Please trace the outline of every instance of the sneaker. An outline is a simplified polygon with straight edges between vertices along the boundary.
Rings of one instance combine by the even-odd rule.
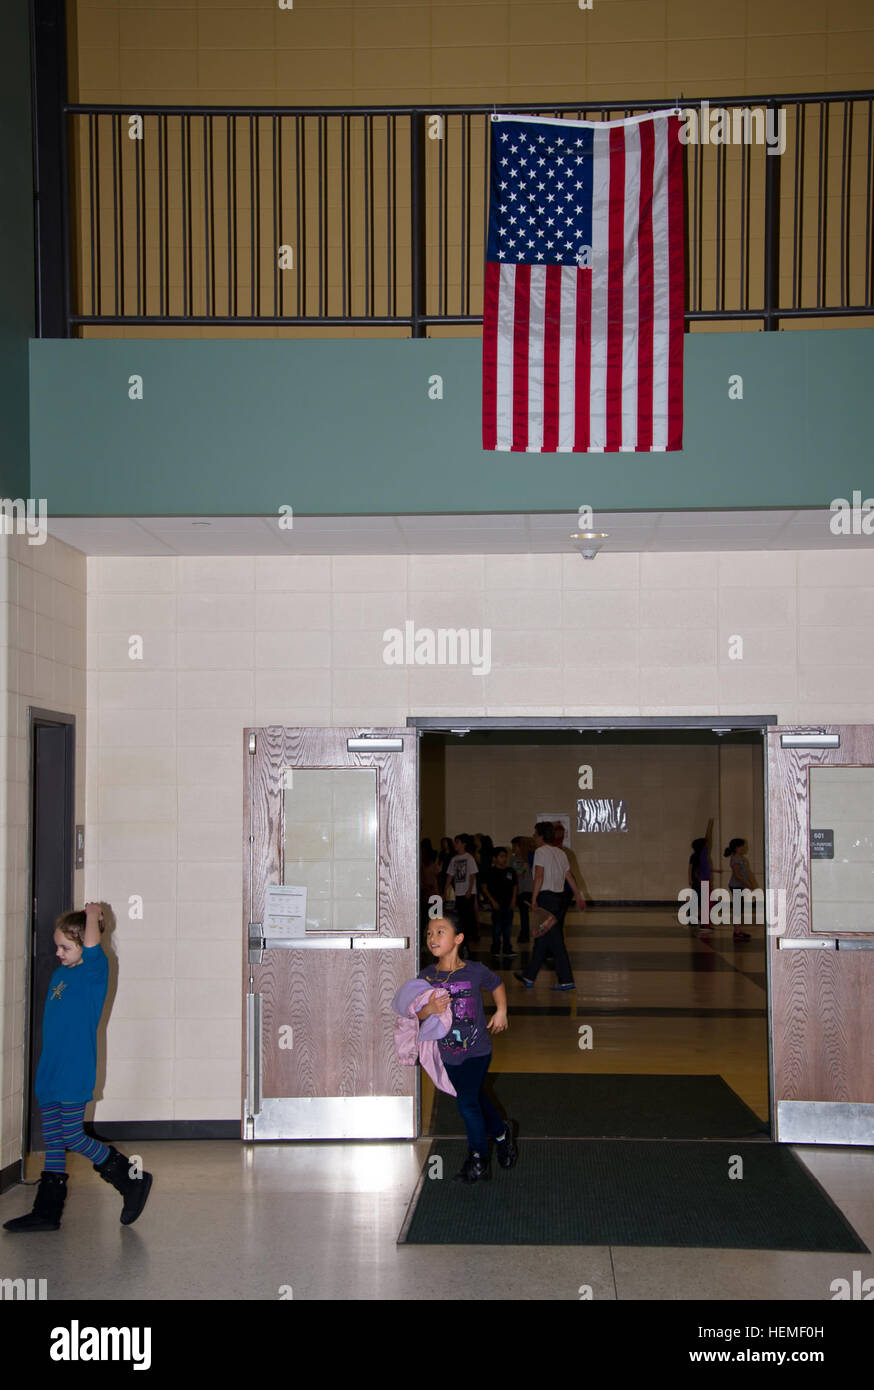
[[[529,989],[534,987],[534,982],[529,980],[520,972],[514,972],[514,977]]]
[[[742,931],[735,931],[732,938],[736,941],[747,941],[751,939],[750,934]]]
[[[512,951],[504,951],[501,958],[505,961],[511,960],[515,958],[516,953]]]
[[[475,1151],[468,1151],[467,1157],[459,1173],[455,1175],[453,1181],[470,1185],[479,1181],[487,1181],[491,1179],[488,1154],[482,1155]]]
[[[551,987],[553,991],[570,991],[575,989],[575,983],[571,982],[572,983],[559,983]]]
[[[507,1170],[514,1165],[518,1156],[515,1140],[515,1136],[518,1131],[518,1126],[515,1120],[507,1119],[504,1138],[495,1140],[495,1154],[499,1165]]]

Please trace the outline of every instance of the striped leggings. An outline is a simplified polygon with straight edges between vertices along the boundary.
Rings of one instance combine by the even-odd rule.
[[[82,1154],[96,1164],[102,1163],[109,1154],[108,1146],[85,1135],[83,1128],[83,1121],[86,1102],[76,1103],[40,1103],[45,1149],[45,1172],[66,1173],[66,1150],[70,1149]]]

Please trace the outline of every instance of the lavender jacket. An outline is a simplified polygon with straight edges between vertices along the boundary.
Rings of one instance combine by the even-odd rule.
[[[400,1062],[405,1065],[414,1065],[418,1058],[437,1088],[453,1096],[457,1094],[446,1073],[436,1040],[446,1035],[452,1024],[451,1006],[421,1022],[415,1015],[438,990],[418,978],[401,985],[392,1002],[392,1007],[398,1016],[395,1023],[394,1038],[396,1053]]]

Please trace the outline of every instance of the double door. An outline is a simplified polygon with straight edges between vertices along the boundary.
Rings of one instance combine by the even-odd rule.
[[[269,728],[245,731],[244,929],[245,933],[243,1135],[247,1139],[410,1138],[418,1133],[417,1068],[399,1065],[394,1052],[391,998],[418,971],[418,805],[417,738],[415,729]],[[870,726],[772,727],[767,730],[768,914],[766,945],[770,1050],[772,1135],[780,1142],[874,1145],[874,729]]]

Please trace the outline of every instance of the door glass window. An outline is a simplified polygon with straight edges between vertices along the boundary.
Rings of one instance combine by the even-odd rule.
[[[829,933],[874,931],[874,767],[831,767],[810,769],[810,829],[811,919],[813,932]]]
[[[306,931],[370,932],[377,929],[378,845],[377,768],[321,769],[283,769],[282,884],[306,888]]]

